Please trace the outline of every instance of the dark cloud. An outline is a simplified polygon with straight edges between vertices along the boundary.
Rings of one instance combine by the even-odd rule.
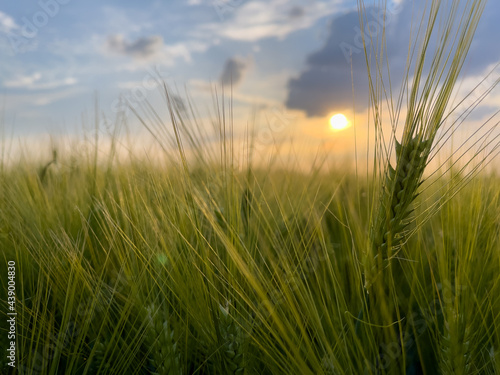
[[[305,10],[303,7],[297,6],[292,7],[289,12],[289,17],[292,18],[299,18],[305,15]]]
[[[309,117],[316,116],[324,116],[338,109],[353,108],[353,86],[355,98],[354,104],[358,111],[367,108],[369,91],[365,55],[363,51],[361,30],[359,26],[359,16],[357,11],[351,11],[333,19],[329,27],[329,32],[325,45],[319,50],[309,55],[306,60],[306,67],[298,76],[289,80],[286,106],[291,109],[304,110]],[[393,89],[398,92],[404,76],[410,38],[410,29],[409,20],[418,19],[412,12],[411,2],[405,2],[406,6],[391,9],[385,13],[387,27],[385,36],[387,49],[383,52],[390,65],[390,76]],[[500,50],[493,48],[485,50],[481,40],[487,43],[487,38],[491,38],[491,33],[478,33],[473,43],[471,51],[482,51],[469,56],[468,74],[476,73],[500,58]],[[369,40],[367,29],[375,39],[382,36],[383,14],[378,8],[366,8],[366,17],[364,21],[367,40]],[[431,43],[429,56],[432,52],[436,46]],[[369,52],[373,57],[375,52]]]
[[[233,57],[226,60],[220,79],[223,85],[236,85],[242,81],[243,77],[249,66],[249,61],[239,57]]]
[[[160,51],[163,46],[163,38],[160,36],[151,36],[140,38],[132,42],[125,40],[123,35],[110,35],[107,40],[106,46],[108,51],[117,54],[134,57],[135,58],[146,59],[154,55]]]
[[[307,67],[298,77],[290,79],[288,83],[288,96],[286,102],[287,108],[304,110],[309,117],[326,115],[338,109],[352,108],[353,104],[352,89],[354,85],[355,104],[357,109],[366,107],[368,100],[368,86],[365,57],[363,50],[361,31],[359,24],[359,16],[356,10],[335,18],[330,24],[328,37],[324,46],[318,51],[308,56],[306,60]],[[380,27],[377,10],[369,7],[366,13],[370,16],[367,20],[375,33],[380,32],[375,28]],[[397,47],[401,45],[399,41],[394,40],[388,53],[392,59],[397,58],[398,51],[406,53],[405,49]]]

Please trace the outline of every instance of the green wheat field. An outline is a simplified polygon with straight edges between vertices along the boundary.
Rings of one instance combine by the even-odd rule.
[[[419,38],[411,45],[404,87],[389,94],[384,41],[365,38],[367,69],[370,82],[370,124],[373,140],[369,156],[356,155],[360,169],[329,171],[319,159],[305,170],[293,164],[253,163],[251,130],[242,151],[233,137],[230,110],[219,107],[214,133],[217,143],[208,143],[190,115],[178,109],[166,85],[162,89],[170,117],[160,119],[152,106],[132,111],[165,150],[161,162],[142,157],[119,158],[114,150],[119,138],[113,138],[105,158],[99,148],[98,132],[91,146],[68,153],[47,145],[52,156],[35,162],[27,159],[6,163],[5,144],[0,172],[0,298],[2,308],[0,374],[294,374],[500,374],[500,178],[492,167],[499,149],[497,124],[488,124],[485,138],[479,136],[468,153],[457,152],[435,165],[433,157],[449,132],[459,131],[449,125],[453,98],[485,1],[449,2],[432,1],[423,17]],[[16,367],[9,364],[9,311],[16,311]],[[15,299],[9,291],[9,280],[15,280]],[[435,50],[428,46],[432,37],[440,41]],[[496,76],[485,93],[499,82]]]

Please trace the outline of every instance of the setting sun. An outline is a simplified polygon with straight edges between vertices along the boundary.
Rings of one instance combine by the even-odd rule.
[[[342,114],[334,114],[330,119],[330,123],[331,127],[335,130],[341,130],[347,128],[349,123],[346,117]]]

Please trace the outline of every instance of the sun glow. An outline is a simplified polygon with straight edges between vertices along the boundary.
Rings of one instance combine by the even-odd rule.
[[[342,130],[348,127],[349,123],[346,117],[342,114],[334,114],[330,119],[330,124],[333,130]]]

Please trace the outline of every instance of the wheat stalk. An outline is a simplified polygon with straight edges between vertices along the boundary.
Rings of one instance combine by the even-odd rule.
[[[368,292],[376,279],[389,264],[393,252],[407,237],[404,231],[406,225],[410,222],[411,208],[418,194],[418,189],[423,181],[423,173],[428,161],[429,156],[435,145],[436,135],[451,111],[447,109],[469,49],[486,1],[476,0],[462,4],[458,1],[432,1],[428,11],[424,13],[422,21],[427,23],[424,34],[421,38],[418,52],[416,43],[410,44],[409,59],[417,52],[411,87],[409,80],[411,63],[407,67],[397,104],[392,103],[392,97],[386,100],[390,114],[392,132],[390,141],[395,143],[396,165],[392,167],[389,153],[376,152],[376,159],[383,167],[375,173],[381,173],[381,187],[378,202],[372,214],[369,239],[370,244],[368,258],[365,270],[365,287]],[[382,99],[379,87],[385,87],[381,63],[385,45],[375,46],[370,36],[370,40],[364,40],[375,52],[370,51],[366,44],[364,48],[370,87],[370,95],[373,106],[378,150],[385,150],[382,122]],[[395,134],[405,92],[408,100],[405,123],[401,140],[397,141]],[[440,15],[444,23],[444,27],[434,30]],[[376,59],[376,72],[372,72],[371,63],[372,54]],[[438,42],[435,51],[429,51],[433,38]],[[433,53],[428,71],[424,69],[429,60],[429,52]],[[359,10],[364,10],[364,3],[360,0]]]

